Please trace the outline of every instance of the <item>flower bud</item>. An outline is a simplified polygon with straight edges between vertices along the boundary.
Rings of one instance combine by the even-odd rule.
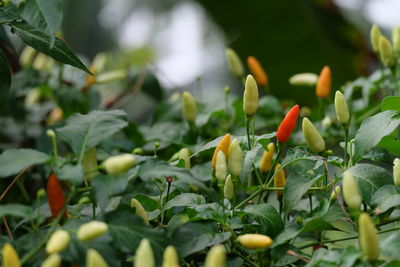
[[[357,183],[355,179],[352,174],[347,171],[343,173],[343,178],[342,185],[343,197],[346,203],[350,208],[355,209],[359,209],[360,206],[362,201],[359,191]]]
[[[260,234],[243,234],[245,235],[241,235],[237,238],[240,244],[245,247],[249,249],[261,249],[270,247],[272,243],[272,239],[268,236]]]
[[[188,148],[183,148],[179,151],[178,156],[180,160],[184,160],[185,166],[186,169],[190,169],[191,168],[190,159],[190,153]]]
[[[42,198],[46,197],[46,190],[43,188],[42,188],[38,190],[36,194],[36,195],[38,198]]]
[[[224,188],[224,197],[229,200],[233,199],[234,195],[234,185],[232,181],[231,175],[228,175],[225,181]]]
[[[381,35],[379,39],[379,52],[381,61],[384,66],[389,67],[393,66],[395,63],[395,59],[392,46],[389,40],[385,37]]]
[[[243,155],[242,150],[240,146],[239,142],[235,137],[230,144],[228,154],[228,167],[231,174],[235,176],[240,176],[242,170],[243,162]]]
[[[103,165],[107,173],[113,175],[120,175],[124,173],[134,166],[135,162],[135,156],[131,154],[120,154],[122,155],[113,156],[106,159],[103,163]]]
[[[284,169],[283,169],[279,171],[279,173],[275,175],[274,180],[274,187],[285,187],[286,181],[285,172],[284,174]],[[275,168],[275,174],[281,167],[281,165],[279,164],[277,164]],[[282,196],[283,192],[282,190],[277,190],[276,192],[278,196]]]
[[[260,170],[265,173],[271,170],[272,166],[272,157],[273,159],[275,145],[272,142],[267,145],[268,151],[264,151],[263,155],[260,162]]]
[[[184,119],[189,122],[195,122],[196,117],[197,113],[197,106],[195,101],[191,94],[188,92],[186,91],[182,93],[183,108],[182,110]]]
[[[164,252],[163,257],[162,267],[179,267],[179,260],[178,255],[176,249],[172,246],[171,245],[167,247]]]
[[[380,253],[379,244],[379,239],[377,235],[377,231],[372,221],[370,216],[366,213],[362,213],[359,217],[359,240],[361,249],[369,261],[376,261],[379,257]]]
[[[8,243],[5,243],[2,249],[2,266],[5,267],[21,267],[21,265],[20,260],[16,251],[13,246]]]
[[[226,178],[227,174],[227,169],[226,158],[225,154],[221,151],[219,151],[217,155],[216,163],[215,174],[216,177],[219,182],[224,182]]]
[[[86,266],[89,267],[108,267],[108,265],[104,258],[99,254],[99,252],[94,249],[91,248],[87,250],[86,261]]]
[[[229,48],[225,50],[225,54],[227,59],[229,68],[232,74],[237,77],[241,78],[244,74],[244,68],[242,63],[235,51],[230,48]]]
[[[35,49],[30,46],[26,46],[22,51],[22,52],[20,55],[19,61],[22,67],[27,68],[31,67],[35,56],[37,52]]]
[[[343,124],[347,124],[349,121],[350,114],[349,113],[347,102],[344,96],[340,91],[336,91],[335,95],[335,99],[334,101],[337,118],[339,122]]]
[[[141,217],[146,224],[148,224],[148,216],[146,211],[142,204],[137,200],[138,199],[133,198],[130,204],[132,208],[135,208],[135,212],[137,216]]]
[[[55,138],[56,136],[56,134],[54,130],[50,129],[49,128],[46,132],[46,135],[51,138]]]
[[[212,158],[212,168],[215,169],[216,165],[216,161],[217,155],[220,150],[223,152],[224,152],[225,156],[229,156],[228,155],[230,144],[230,134],[228,133],[222,138],[216,147]]]
[[[148,239],[142,239],[136,251],[134,263],[134,267],[145,267],[143,266],[150,267],[155,267],[155,262],[153,252],[151,246],[151,245]]]
[[[225,94],[229,94],[231,90],[230,86],[225,86],[224,90]]]
[[[215,245],[211,248],[206,257],[204,267],[225,267],[226,265],[226,255],[225,251],[224,246],[220,244],[221,245]]]
[[[247,59],[247,63],[250,71],[251,73],[254,77],[256,81],[259,86],[264,86],[268,84],[268,77],[265,71],[260,63],[255,57],[251,56],[250,55]]]
[[[61,266],[62,259],[58,253],[52,253],[54,254],[50,254],[41,265],[41,267],[57,267]]]
[[[318,75],[313,73],[300,73],[292,76],[289,80],[289,84],[293,85],[294,86],[307,86],[311,87],[316,85],[318,81]]]
[[[400,52],[400,26],[395,26],[392,31],[392,35],[393,47],[395,54],[399,54]]]
[[[338,195],[341,193],[341,188],[339,185],[335,187],[331,194],[330,199],[332,201],[336,200]]]
[[[252,75],[248,75],[245,84],[245,89],[243,99],[243,109],[246,115],[251,116],[253,116],[256,112],[258,108],[259,95],[258,91],[258,87],[256,82]]]
[[[135,154],[140,155],[144,154],[144,152],[142,148],[136,147],[138,148],[134,148],[132,152],[132,154]]]
[[[326,98],[329,96],[331,89],[331,71],[329,66],[324,66],[319,76],[316,88],[316,96],[320,98]]]
[[[70,236],[68,232],[60,229],[60,230],[55,231],[50,237],[46,245],[46,252],[49,254],[57,253],[61,252],[67,248],[70,242]]]
[[[395,158],[394,162],[392,163],[394,164],[393,169],[393,175],[394,183],[396,186],[400,186],[400,160],[399,158]]]
[[[373,51],[377,53],[379,53],[379,41],[381,34],[381,33],[378,26],[374,24],[371,29],[370,34],[371,43]]]
[[[303,135],[309,148],[314,152],[318,153],[323,151],[324,149],[325,151],[325,144],[324,140],[315,127],[308,118],[304,118],[302,124]]]
[[[96,151],[96,147],[93,147],[86,151],[86,152],[83,159],[83,165],[84,177],[86,181],[92,181],[93,178],[98,174],[97,167],[98,167],[97,162]]]
[[[127,71],[125,70],[112,70],[114,71],[109,71],[98,74],[95,78],[95,82],[98,84],[105,84],[114,82],[122,80],[127,78]]]
[[[89,241],[94,239],[102,235],[108,231],[108,226],[106,223],[99,221],[91,221],[80,226],[77,232],[78,239],[82,241]]]

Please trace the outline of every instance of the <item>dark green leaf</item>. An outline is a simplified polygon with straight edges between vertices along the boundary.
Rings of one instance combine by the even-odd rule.
[[[165,209],[167,210],[173,207],[182,206],[186,206],[191,207],[189,206],[194,206],[207,203],[204,197],[204,196],[198,194],[190,193],[184,193],[177,196],[171,200],[167,202]]]
[[[1,7],[0,8],[0,24],[10,23],[19,19],[18,11],[16,7],[12,4],[8,4],[8,5]]]
[[[25,218],[31,216],[32,212],[32,208],[31,207],[19,204],[7,204],[3,205],[0,205],[0,218],[4,216],[10,216],[21,217]]]
[[[399,255],[400,247],[400,233],[398,232],[394,232],[396,233],[393,233],[380,243],[381,254],[386,257],[388,257],[393,260],[400,260],[400,253]]]
[[[49,160],[49,156],[47,154],[31,149],[11,149],[3,152],[0,156],[0,177],[5,177],[16,174],[23,170],[25,168],[34,165],[44,163]]]
[[[393,207],[400,205],[400,190],[397,186],[391,185],[384,185],[376,191],[373,195],[371,199],[371,203],[375,206],[376,206],[375,212],[380,214],[384,212]]]
[[[243,185],[247,180],[253,169],[252,165],[253,166],[255,158],[257,154],[261,147],[259,145],[248,151],[247,152],[244,158],[243,166],[242,171],[240,176],[240,180]]]
[[[400,96],[388,96],[384,98],[381,104],[381,110],[384,111],[389,110],[393,110],[400,111]]]
[[[321,218],[311,218],[311,219],[306,221],[302,229],[302,232],[323,231],[321,230],[336,230],[336,228],[332,226],[332,225]]]
[[[300,233],[301,233],[302,226],[300,224],[296,223],[292,223],[292,224],[287,225],[283,231],[274,239],[273,245],[274,247],[285,243],[290,240],[296,236]]]
[[[267,235],[273,237],[277,236],[284,228],[284,224],[280,215],[276,209],[272,205],[264,203],[266,204],[261,204],[249,206],[246,207],[245,210],[249,215],[255,216],[255,218],[260,224],[262,228],[262,232]]]
[[[69,181],[78,185],[82,183],[84,178],[82,165],[78,164],[76,165],[68,164],[57,170],[57,175],[60,180],[64,180]]]
[[[7,58],[4,54],[0,48],[0,99],[0,111],[6,102],[8,97],[11,81],[11,75],[9,63]]]

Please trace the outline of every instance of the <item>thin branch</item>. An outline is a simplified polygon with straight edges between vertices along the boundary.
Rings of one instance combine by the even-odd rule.
[[[32,167],[34,166],[30,166],[28,167],[27,167],[20,172],[12,181],[8,186],[3,192],[0,196],[0,202],[1,202],[11,188],[23,174],[27,171]]]
[[[6,216],[3,217],[3,222],[6,229],[8,235],[11,240],[12,240],[14,239],[11,231],[9,227],[8,223],[6,219]]]

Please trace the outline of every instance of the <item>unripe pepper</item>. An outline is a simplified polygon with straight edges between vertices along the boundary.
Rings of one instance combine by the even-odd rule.
[[[329,96],[331,89],[331,71],[329,66],[324,66],[319,76],[319,77],[316,88],[316,96],[320,98],[326,98]]]
[[[188,148],[183,148],[179,151],[178,156],[178,157],[180,160],[184,160],[185,166],[186,169],[190,169],[191,168],[190,159],[190,152]]]
[[[399,54],[400,50],[400,26],[396,26],[392,29],[392,33],[393,49],[395,54]]]
[[[249,249],[259,249],[266,248],[270,247],[272,243],[272,239],[268,236],[260,234],[245,234],[243,235],[242,235],[237,238],[240,244],[245,247]]]
[[[359,217],[359,240],[361,249],[369,261],[374,261],[378,260],[380,254],[379,241],[376,229],[372,221],[370,216],[366,213],[362,213]]]
[[[16,251],[13,246],[8,243],[5,243],[2,249],[2,266],[5,267],[21,267],[21,265],[20,260]]]
[[[382,62],[384,66],[389,67],[393,66],[395,64],[396,60],[395,56],[394,55],[392,46],[390,42],[387,38],[382,35],[381,35],[379,39],[379,53],[381,61]]]
[[[120,175],[124,173],[134,166],[136,159],[135,161],[135,156],[132,154],[123,154],[121,155],[113,156],[106,159],[102,164],[105,168],[106,172],[112,175]]]
[[[220,244],[221,245],[215,245],[211,248],[206,257],[204,267],[225,267],[226,265],[226,255],[225,251],[224,246]]]
[[[229,156],[228,155],[230,144],[230,134],[228,133],[221,139],[214,151],[214,153],[212,159],[212,168],[215,169],[216,162],[216,158],[218,153],[221,149],[222,152],[224,152],[225,156]]]
[[[400,160],[399,158],[395,158],[394,162],[392,163],[394,164],[393,169],[393,175],[394,183],[396,186],[400,186]]]
[[[218,181],[222,183],[223,182],[225,181],[227,174],[227,167],[225,154],[221,151],[219,151],[217,155],[215,173],[215,175]]]
[[[225,181],[224,188],[224,197],[229,200],[233,199],[234,195],[234,185],[232,181],[231,175],[228,175]]]
[[[291,76],[288,83],[294,86],[314,86],[317,84],[318,80],[318,75],[314,73],[301,73]]]
[[[50,255],[49,255],[41,265],[41,267],[57,267],[61,266],[62,259],[58,253],[54,253]]]
[[[268,77],[265,71],[260,63],[255,57],[251,56],[250,55],[247,59],[247,61],[248,67],[252,75],[253,75],[259,86],[264,86],[268,84]]]
[[[176,249],[172,246],[171,245],[167,247],[164,252],[163,257],[162,267],[179,267],[179,260],[178,255]]]
[[[283,120],[278,128],[276,135],[277,138],[280,143],[284,143],[289,139],[291,134],[295,127],[299,112],[299,107],[300,106],[296,105],[290,109]]]
[[[83,160],[83,165],[84,177],[86,181],[90,181],[98,174],[97,167],[98,167],[97,162],[96,151],[96,147],[91,147],[93,148],[88,149],[85,154]]]
[[[371,43],[373,51],[377,53],[379,53],[379,41],[381,34],[381,33],[378,26],[374,24],[371,29],[370,34]]]
[[[308,118],[304,118],[302,123],[302,127],[303,135],[309,148],[314,152],[318,153],[324,151],[325,149],[325,144],[324,140],[318,131]]]
[[[265,173],[266,172],[270,171],[272,167],[272,160],[274,153],[275,146],[272,142],[267,145],[268,151],[264,151],[260,163],[260,170]]]
[[[137,249],[135,254],[134,267],[145,267],[143,266],[150,267],[155,267],[155,263],[153,251],[152,250],[151,245],[148,239],[142,239]]]
[[[148,216],[146,211],[142,204],[137,200],[138,199],[133,198],[130,204],[132,208],[135,208],[135,213],[140,217],[141,217],[146,224],[149,224],[148,220]]]
[[[54,173],[51,173],[48,178],[47,186],[47,190],[48,204],[49,204],[53,219],[54,218],[56,218],[66,204],[66,200],[60,183],[57,177]],[[66,209],[65,209],[62,215],[62,219],[66,219],[67,217],[67,213]]]
[[[335,109],[338,121],[343,124],[347,124],[349,121],[350,116],[348,107],[347,102],[344,96],[340,91],[336,91],[335,96],[334,105],[335,103]]]
[[[235,176],[239,176],[242,170],[243,162],[243,154],[238,140],[234,138],[230,144],[228,154],[228,167],[231,174]]]
[[[108,265],[104,258],[99,254],[99,252],[94,249],[91,248],[87,250],[86,261],[86,266],[89,267],[108,267]]]
[[[284,169],[281,169],[278,174],[275,175],[274,180],[274,187],[285,187],[286,181],[285,172],[284,174]],[[281,167],[281,165],[279,164],[277,164],[275,168],[275,174]],[[280,196],[284,193],[283,192],[282,190],[277,190],[277,195]]]
[[[225,53],[227,60],[229,68],[232,74],[237,77],[240,78],[244,75],[244,68],[242,63],[239,57],[233,49],[229,48],[225,50]]]
[[[330,199],[332,201],[336,200],[338,195],[341,193],[341,188],[339,185],[335,187],[331,194]]]
[[[22,51],[19,58],[20,65],[25,68],[27,68],[31,67],[32,64],[35,56],[36,56],[37,52],[37,50],[36,50],[30,46],[25,46],[25,47]]]
[[[46,245],[46,252],[49,254],[57,253],[61,252],[67,248],[70,242],[70,236],[68,232],[60,229],[60,230],[55,231],[50,237]]]
[[[246,115],[252,117],[256,112],[258,108],[259,96],[257,83],[252,75],[248,75],[246,79],[245,85],[245,89],[243,97],[243,109]]]
[[[197,114],[197,106],[195,101],[191,94],[189,92],[185,91],[182,95],[182,113],[185,120],[191,123],[195,122],[195,121]]]
[[[343,173],[343,178],[342,185],[343,197],[347,205],[351,208],[355,209],[359,209],[360,206],[362,201],[359,191],[357,183],[355,179],[352,174],[347,171]]]
[[[108,226],[106,223],[99,221],[91,221],[89,222],[81,225],[78,230],[77,233],[78,239],[82,241],[87,241],[92,240],[102,235],[108,231]]]
[[[126,79],[128,74],[126,70],[114,70],[110,71],[104,72],[95,77],[95,82],[98,84],[105,84],[114,82]]]

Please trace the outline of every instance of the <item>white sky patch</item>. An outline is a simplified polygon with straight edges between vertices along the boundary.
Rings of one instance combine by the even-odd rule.
[[[376,24],[387,29],[391,29],[395,26],[400,24],[400,0],[371,0],[367,3],[365,11],[365,15],[371,22]]]

